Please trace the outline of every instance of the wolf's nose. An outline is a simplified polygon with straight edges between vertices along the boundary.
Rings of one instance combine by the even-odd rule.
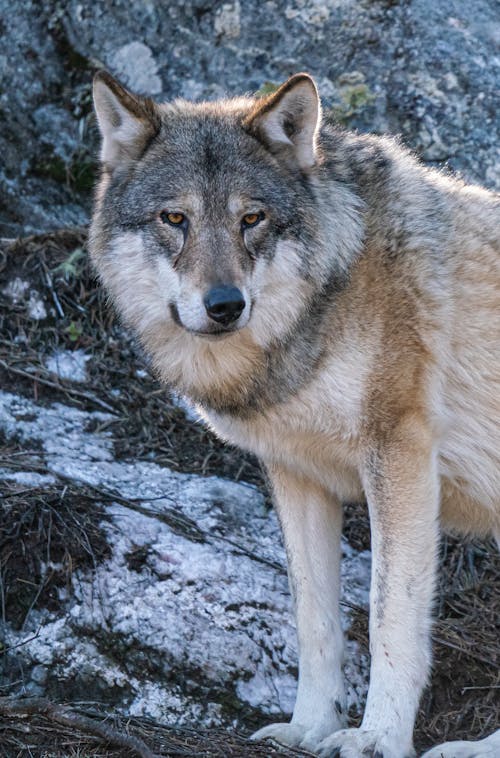
[[[217,285],[208,291],[204,298],[204,303],[207,313],[211,319],[224,326],[228,326],[239,318],[245,306],[245,301],[242,293],[236,286]]]

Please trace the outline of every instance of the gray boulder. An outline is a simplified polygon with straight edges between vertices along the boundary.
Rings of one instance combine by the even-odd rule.
[[[71,0],[40,4],[31,0],[0,0],[0,153],[0,236],[12,236],[87,222],[96,167],[97,137],[91,106],[91,80],[94,69],[105,66],[133,90],[159,98],[214,98],[272,86],[298,70],[307,70],[317,78],[325,103],[340,123],[358,130],[399,134],[427,162],[463,173],[464,179],[500,189],[500,119],[499,96],[500,66],[500,19],[497,0],[424,0],[375,2],[316,0],[226,2],[201,0],[144,3],[137,0],[111,3],[101,0],[86,4]]]

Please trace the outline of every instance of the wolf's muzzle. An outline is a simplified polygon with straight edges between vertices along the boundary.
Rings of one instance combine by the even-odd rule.
[[[237,320],[245,308],[245,300],[242,293],[237,287],[230,285],[217,285],[208,291],[204,298],[204,303],[208,316],[214,321],[224,326],[228,326]]]

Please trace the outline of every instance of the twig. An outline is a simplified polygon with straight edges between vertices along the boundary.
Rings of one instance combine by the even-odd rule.
[[[0,360],[0,365],[7,371],[11,372],[40,383],[49,387],[65,392],[70,395],[83,398],[87,400],[95,403],[109,412],[115,414],[117,410],[105,402],[94,396],[89,393],[69,387],[44,379],[39,376],[15,367],[11,366],[1,359]]]
[[[4,585],[3,576],[3,566],[0,566],[0,599],[1,611],[2,623],[4,630],[6,627],[6,602]]]
[[[36,633],[30,637],[14,645],[10,646],[0,649],[0,655],[5,654],[10,651],[23,646],[36,639],[39,637],[41,627],[40,626]]]
[[[62,318],[64,318],[64,312],[56,292],[54,288],[52,278],[49,272],[45,269],[46,281],[47,279],[47,284],[51,292],[53,300],[59,315]]]
[[[153,517],[164,523],[168,526],[175,532],[196,542],[207,542],[206,534],[199,528],[195,522],[171,508],[166,508],[162,510],[144,507],[139,503],[157,499],[173,499],[166,496],[155,498],[130,498],[124,497],[114,490],[92,484],[82,479],[81,483],[95,491],[100,498],[110,501],[115,501],[128,508],[149,517]],[[75,484],[79,481],[72,479],[56,471],[52,473]]]
[[[486,658],[476,654],[467,649],[453,643],[449,641],[436,636],[432,635],[433,642],[437,643],[443,646],[454,649],[458,651],[465,656],[473,659],[487,665],[489,667],[491,667],[491,660],[486,659]]]
[[[487,690],[500,689],[500,685],[488,685],[484,686],[467,686],[462,688],[461,692],[462,694],[467,691],[476,690]]]
[[[134,750],[142,758],[159,758],[158,754],[152,752],[149,748],[140,738],[124,734],[104,723],[99,723],[92,719],[76,713],[67,707],[53,703],[44,698],[13,699],[3,696],[0,700],[0,715],[7,717],[15,717],[24,718],[35,715],[44,717],[59,724],[100,738],[112,746]]]

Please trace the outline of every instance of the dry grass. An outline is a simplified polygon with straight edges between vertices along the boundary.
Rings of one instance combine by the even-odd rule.
[[[50,317],[40,323],[29,318],[24,296],[14,308],[6,298],[0,298],[0,386],[46,403],[60,401],[88,410],[111,409],[118,419],[113,424],[116,457],[140,457],[180,471],[220,475],[266,487],[256,460],[222,444],[200,425],[192,424],[150,374],[138,374],[148,363],[112,315],[90,273],[82,252],[86,240],[81,230],[70,230],[0,245],[0,291],[17,276],[42,296]],[[436,605],[438,618],[433,634],[435,659],[432,681],[423,698],[416,729],[416,746],[422,749],[445,739],[482,736],[500,727],[498,655],[500,558],[491,545],[481,542],[463,544],[450,538],[444,541]],[[43,489],[28,489],[16,483],[5,487],[0,503],[4,517],[0,529],[0,592],[2,619],[21,629],[31,607],[56,607],[62,586],[71,589],[71,574],[77,566],[91,566],[106,556],[106,545],[99,525],[103,520],[102,493],[61,480]],[[126,719],[79,704],[78,713],[107,721],[120,731],[141,738],[157,755],[240,756],[290,756],[298,753],[248,744],[243,738],[224,731],[172,730],[144,720]],[[96,757],[126,756],[125,748],[106,747],[101,738],[58,723],[40,714],[22,718],[12,714],[0,721],[0,756]],[[45,357],[57,348],[83,348],[89,355],[89,381],[83,386],[60,380],[45,369]],[[355,505],[347,507],[345,532],[351,544],[358,549],[369,547],[369,532],[365,506]],[[3,449],[1,464],[24,470],[40,465],[36,452],[12,440]],[[367,651],[367,615],[359,610],[350,632]],[[9,694],[8,674],[4,673],[2,692]]]
[[[60,482],[41,488],[30,488],[5,480],[0,503],[3,514],[0,530],[0,590],[2,621],[8,621],[16,630],[22,630],[32,609],[40,607],[56,610],[61,606],[60,589],[71,592],[71,578],[74,571],[85,567],[92,568],[111,553],[101,526],[106,515],[99,500],[89,488]],[[7,452],[6,466],[12,467],[13,459]],[[17,457],[15,463],[23,461]]]
[[[30,713],[34,708],[28,703],[24,709],[25,716],[17,718],[10,716],[4,717],[2,729],[4,742],[0,746],[0,758],[78,758],[158,758],[162,757],[235,758],[306,758],[312,754],[300,750],[288,749],[268,741],[264,744],[253,743],[233,731],[218,729],[205,730],[165,727],[146,719],[126,718],[111,714],[106,715],[100,708],[79,705],[70,710],[57,707],[53,717]],[[63,721],[70,712],[71,723],[67,725],[56,722],[57,711],[64,712]],[[102,730],[108,737],[92,736],[91,730]],[[88,725],[87,720],[91,720],[93,726]],[[3,708],[0,702],[0,715]]]

